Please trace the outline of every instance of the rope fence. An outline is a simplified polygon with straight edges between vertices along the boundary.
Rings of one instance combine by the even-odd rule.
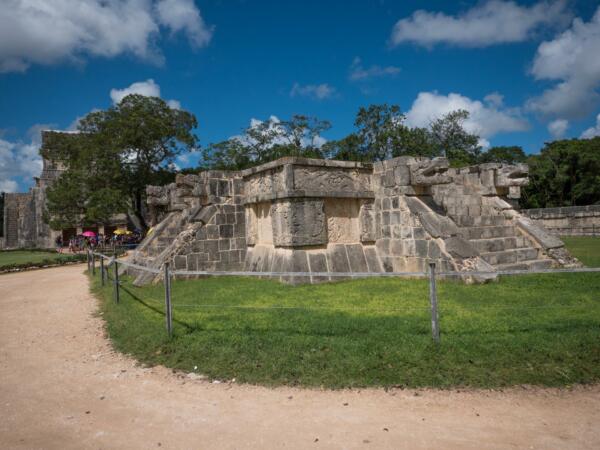
[[[545,269],[531,270],[511,270],[492,272],[437,272],[435,263],[429,263],[429,272],[355,272],[351,273],[341,272],[256,272],[234,271],[193,271],[171,270],[168,262],[163,265],[163,270],[118,260],[116,254],[109,256],[98,252],[87,251],[88,272],[95,276],[96,257],[100,262],[101,285],[105,286],[110,281],[113,285],[115,302],[120,303],[120,290],[124,289],[119,278],[119,265],[163,276],[165,325],[168,335],[172,337],[173,325],[173,310],[171,281],[174,276],[213,276],[280,277],[300,278],[304,277],[357,279],[372,278],[429,278],[429,307],[408,306],[401,308],[341,307],[329,307],[314,305],[309,307],[297,306],[274,306],[207,304],[175,304],[176,308],[193,309],[226,309],[249,310],[330,311],[404,312],[409,311],[430,311],[433,342],[439,345],[440,339],[439,312],[437,298],[437,278],[448,278],[466,276],[487,276],[494,275],[511,276],[539,274],[586,273],[599,273],[600,268]],[[521,306],[520,307],[491,305],[471,308],[477,310],[509,310],[514,309],[535,310],[588,308],[590,305],[555,305]],[[164,303],[157,299],[151,299],[159,304]],[[114,269],[111,276],[111,265]]]

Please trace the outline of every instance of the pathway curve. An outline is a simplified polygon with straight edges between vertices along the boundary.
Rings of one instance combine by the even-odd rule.
[[[89,293],[82,265],[0,276],[0,448],[82,449],[86,448],[163,449],[303,448],[490,448],[600,448],[600,386],[561,390],[520,388],[502,391],[442,391],[374,390],[330,392],[287,388],[272,389],[242,385],[214,384],[179,376],[164,368],[140,368],[130,359],[113,351],[104,334],[101,318],[95,317],[96,303]]]

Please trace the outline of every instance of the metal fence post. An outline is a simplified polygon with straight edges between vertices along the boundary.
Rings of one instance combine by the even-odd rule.
[[[95,255],[92,249],[91,254],[91,259],[92,271],[92,275],[95,276]]]
[[[115,303],[119,303],[120,299],[119,286],[119,277],[118,264],[116,258],[114,261],[114,269],[115,267],[114,274],[114,279],[115,299]]]
[[[435,274],[435,263],[429,263],[430,269],[430,293],[431,315],[432,333],[433,339],[436,344],[439,344],[440,338],[439,319],[437,305],[436,277]]]
[[[170,337],[172,336],[172,315],[171,292],[171,282],[169,268],[169,263],[165,261],[164,268],[164,275],[165,297],[165,315],[167,332]]]
[[[105,284],[105,273],[104,262],[104,258],[102,255],[100,258],[101,282],[101,285],[104,286]]]

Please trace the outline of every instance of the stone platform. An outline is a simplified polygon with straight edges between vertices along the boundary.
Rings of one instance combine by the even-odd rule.
[[[148,203],[157,225],[131,258],[133,262],[159,269],[168,261],[176,270],[328,273],[387,272],[426,272],[430,262],[435,262],[439,271],[459,272],[466,282],[494,279],[498,270],[529,269],[576,266],[580,263],[569,255],[561,241],[520,213],[516,207],[521,187],[527,183],[528,167],[523,165],[486,164],[458,169],[450,168],[445,158],[400,157],[373,164],[299,158],[284,158],[244,171],[208,171],[195,175],[179,175],[173,184],[162,187],[147,187]],[[306,277],[282,277],[284,281],[296,283],[328,281],[331,277],[321,275]],[[161,278],[147,272],[137,274],[136,284],[143,284]],[[469,272],[486,272],[471,276]]]

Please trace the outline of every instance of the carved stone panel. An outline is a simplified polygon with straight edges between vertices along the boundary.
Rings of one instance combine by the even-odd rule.
[[[346,192],[367,191],[371,190],[370,183],[370,174],[356,169],[352,170],[344,170],[340,168],[332,168],[301,166],[294,166],[294,188],[298,190],[311,191],[319,191],[325,194],[333,192]]]
[[[323,202],[321,199],[295,199],[291,200],[281,201],[272,204],[270,209],[273,231],[273,244],[276,246],[287,247],[294,247],[320,245],[327,243],[327,232]]]

